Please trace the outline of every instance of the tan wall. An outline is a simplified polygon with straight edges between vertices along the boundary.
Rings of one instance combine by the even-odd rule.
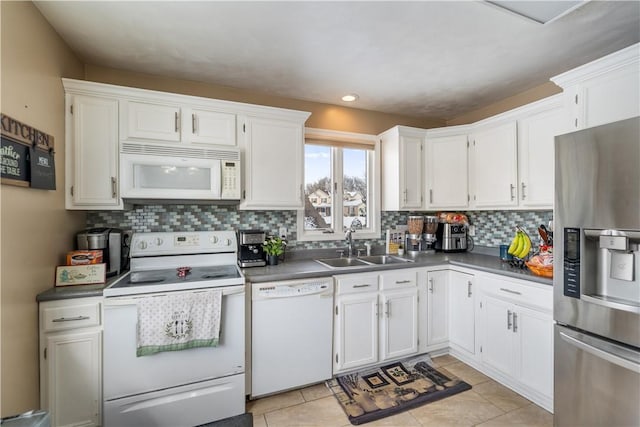
[[[251,91],[187,80],[177,79],[109,68],[86,64],[85,69],[85,80],[155,90],[219,99],[285,108],[311,112],[311,117],[306,121],[306,126],[310,127],[370,134],[377,134],[396,125],[404,125],[425,128],[440,127],[445,125],[445,120],[429,119],[390,114],[333,105],[279,97]]]
[[[561,88],[557,86],[552,82],[548,82],[541,85],[495,103],[462,115],[453,119],[447,120],[447,126],[459,125],[472,123],[504,112],[553,95],[562,92]]]
[[[86,225],[85,213],[67,212],[64,207],[64,95],[60,77],[83,78],[83,66],[45,20],[31,2],[13,2],[1,1],[1,113],[55,136],[56,192],[2,185],[0,189],[1,217],[1,286],[1,376],[0,416],[6,416],[39,407],[38,322],[36,295],[52,286],[56,265],[60,264],[65,253],[73,248],[73,233]]]

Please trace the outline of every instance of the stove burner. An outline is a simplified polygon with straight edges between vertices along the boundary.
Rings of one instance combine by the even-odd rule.
[[[202,276],[203,279],[213,279],[224,278],[228,277],[228,274],[224,273],[220,274],[210,274]]]
[[[163,279],[148,279],[144,280],[130,280],[129,283],[136,284],[146,284],[161,283],[165,280]]]

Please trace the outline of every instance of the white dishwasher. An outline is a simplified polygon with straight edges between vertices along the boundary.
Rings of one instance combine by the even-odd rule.
[[[251,396],[256,397],[323,381],[332,377],[333,282],[331,278],[322,278],[252,284],[252,365]]]

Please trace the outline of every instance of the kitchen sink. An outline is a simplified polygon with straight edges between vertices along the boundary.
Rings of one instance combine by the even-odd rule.
[[[317,262],[331,268],[357,267],[368,266],[372,265],[372,263],[364,261],[362,259],[350,257],[350,258],[342,257],[344,258],[336,258],[320,259],[314,260]]]
[[[412,262],[414,261],[388,255],[374,255],[372,256],[366,256],[358,258],[359,259],[370,263],[379,265],[382,264],[392,264]]]
[[[356,258],[354,257],[349,258],[345,257],[339,258],[317,259],[315,261],[329,268],[339,268],[358,267],[379,265],[388,264],[394,264],[412,262],[414,261],[387,255],[376,255],[372,256],[365,256]]]

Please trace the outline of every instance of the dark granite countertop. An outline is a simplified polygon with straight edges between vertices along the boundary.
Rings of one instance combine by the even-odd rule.
[[[553,283],[552,279],[536,276],[526,269],[515,268],[502,261],[496,256],[472,252],[446,254],[442,253],[428,254],[422,254],[415,257],[404,256],[403,258],[412,260],[414,262],[393,264],[343,268],[328,268],[311,259],[291,259],[274,266],[246,268],[241,270],[249,283],[253,283],[332,276],[336,275],[407,268],[442,266],[454,266],[468,268],[490,273],[499,274],[513,278],[527,280],[551,286]],[[41,302],[64,299],[86,297],[102,296],[104,289],[121,276],[109,278],[105,284],[97,285],[84,285],[61,287],[53,287],[37,295],[37,301]],[[320,256],[316,258],[324,258]]]
[[[75,298],[98,297],[103,295],[103,289],[108,286],[123,275],[127,273],[125,271],[121,274],[107,279],[106,283],[102,284],[65,286],[61,287],[53,287],[46,290],[37,295],[36,300],[40,302]]]
[[[274,266],[256,267],[241,269],[247,280],[252,283],[331,276],[335,275],[418,267],[444,266],[448,265],[469,268],[482,271],[535,282],[551,286],[553,283],[552,279],[536,276],[527,269],[521,269],[513,267],[496,256],[468,252],[448,254],[439,253],[431,254],[422,254],[415,257],[404,256],[403,258],[411,260],[415,262],[369,266],[363,266],[331,269],[322,265],[311,259],[288,261]]]

